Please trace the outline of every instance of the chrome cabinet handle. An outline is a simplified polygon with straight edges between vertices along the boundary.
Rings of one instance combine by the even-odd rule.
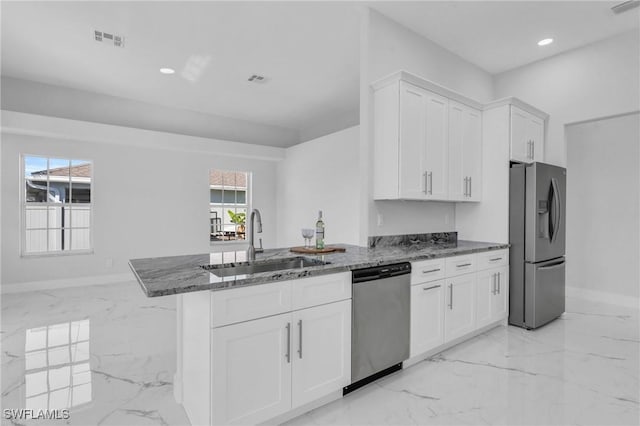
[[[428,194],[428,172],[425,171],[423,174],[424,185],[424,189],[423,191],[425,195]]]
[[[502,260],[502,257],[497,257],[499,258],[494,258],[488,260],[492,262],[496,261],[501,260]]]
[[[291,329],[291,324],[289,323],[288,322],[286,326],[287,334],[287,350],[285,356],[287,363],[290,363],[290,349]]]
[[[423,270],[422,272],[423,274],[435,272],[442,270],[439,268],[435,269],[429,270]]]
[[[496,293],[496,273],[492,274],[492,294],[495,295]]]
[[[451,311],[453,308],[453,285],[451,284],[449,284],[450,299],[449,308]]]
[[[468,178],[466,177],[464,177],[463,182],[464,180],[464,185],[463,196],[465,196],[465,198],[468,194]]]
[[[423,288],[424,291],[432,290],[433,289],[438,288],[441,286],[439,285],[436,285],[432,286]]]
[[[501,292],[500,278],[501,274],[499,273],[496,274],[497,278],[497,294],[500,294]]]
[[[534,159],[535,157],[535,141],[533,140],[531,141],[532,151],[531,158]]]
[[[427,194],[432,195],[433,195],[433,172],[427,172],[427,179],[425,184],[429,189],[427,190]]]
[[[462,264],[456,265],[457,268],[470,266],[473,264],[469,263],[464,263],[466,264]]]
[[[299,346],[298,350],[299,358],[302,359],[302,320],[300,320],[298,321],[299,331]]]
[[[469,188],[468,195],[470,198],[472,195],[472,177],[469,177],[468,180],[469,184]]]

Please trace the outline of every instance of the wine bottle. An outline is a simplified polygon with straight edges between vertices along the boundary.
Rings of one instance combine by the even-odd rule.
[[[318,219],[316,223],[316,249],[324,249],[325,245],[324,246],[325,226],[322,217],[322,212],[320,209]]]

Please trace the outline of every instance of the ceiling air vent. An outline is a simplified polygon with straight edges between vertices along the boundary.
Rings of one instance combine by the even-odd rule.
[[[614,6],[610,9],[616,14],[619,14],[640,6],[640,0],[628,0]]]
[[[250,78],[249,76],[248,81],[258,83],[264,82],[266,81],[264,76],[254,74]]]
[[[97,30],[93,30],[95,42],[98,42],[112,44],[116,47],[124,47],[124,37],[122,36]]]

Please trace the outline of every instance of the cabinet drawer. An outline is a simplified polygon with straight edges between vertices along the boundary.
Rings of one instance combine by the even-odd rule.
[[[291,286],[293,281],[284,281],[234,289],[211,292],[211,327],[218,327],[226,325],[291,311],[292,303],[292,295]]]
[[[476,258],[475,254],[471,254],[467,255],[457,256],[446,258],[446,276],[450,277],[477,271],[476,270]]]
[[[414,285],[444,278],[445,274],[445,258],[441,258],[437,259],[432,259],[421,261],[412,262],[411,281],[411,285]]]
[[[477,270],[483,270],[496,267],[500,267],[508,265],[509,261],[509,257],[508,250],[494,250],[486,252],[477,253]]]
[[[352,276],[351,272],[343,272],[345,273],[332,274],[300,279],[291,281],[291,285],[293,297],[292,306],[294,310],[310,307],[333,302],[347,299],[351,299],[352,280]]]

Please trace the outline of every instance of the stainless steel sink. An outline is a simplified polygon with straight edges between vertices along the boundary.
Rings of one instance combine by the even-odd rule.
[[[222,277],[276,271],[290,269],[299,269],[307,267],[319,266],[331,263],[301,256],[288,258],[275,259],[247,262],[240,262],[231,264],[211,265],[203,265],[202,267],[217,276]]]

